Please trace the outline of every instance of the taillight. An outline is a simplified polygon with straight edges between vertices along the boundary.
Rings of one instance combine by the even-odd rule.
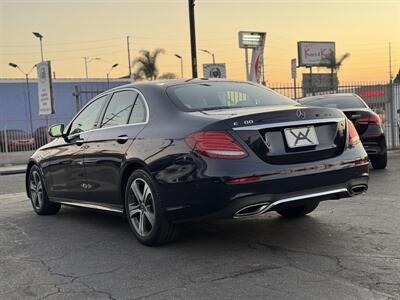
[[[220,131],[212,132],[214,131],[208,131],[206,132],[197,132],[190,135],[185,138],[186,142],[192,150],[197,152],[205,156],[213,158],[236,159],[240,159],[245,157],[249,154],[235,141],[231,135],[226,132]]]
[[[356,122],[359,124],[381,124],[381,120],[379,116],[376,114],[370,114],[369,117],[362,117],[357,119]]]
[[[360,144],[360,139],[356,129],[352,121],[348,120],[347,121],[348,139],[348,144],[351,145],[357,145],[359,142]]]

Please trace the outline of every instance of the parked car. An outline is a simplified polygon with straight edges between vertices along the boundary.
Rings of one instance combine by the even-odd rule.
[[[35,140],[36,147],[40,147],[46,144],[48,144],[46,143],[52,139],[48,136],[48,129],[46,126],[42,126],[40,127],[39,127],[34,131],[33,136]]]
[[[52,125],[50,135],[58,138],[39,149],[29,160],[26,176],[26,188],[35,212],[40,215],[57,214],[61,204],[124,213],[136,239],[147,245],[158,245],[170,241],[175,235],[177,223],[212,218],[238,218],[258,216],[273,210],[286,217],[301,217],[316,209],[320,201],[350,197],[366,191],[368,187],[368,158],[352,122],[348,121],[343,113],[336,109],[314,107],[307,108],[265,87],[248,82],[217,80],[171,80],[167,81],[132,84],[115,88],[99,95],[84,107],[68,125]]]
[[[365,149],[368,154],[374,169],[382,169],[386,168],[387,162],[387,148],[385,135],[381,119],[378,114],[371,110],[369,106],[356,94],[329,94],[303,98],[298,101],[301,103],[308,106],[314,106],[330,108],[336,108],[342,110],[346,115],[354,124],[361,139],[361,141]]]
[[[1,152],[9,151],[10,152],[35,150],[35,142],[31,135],[27,133],[21,129],[8,129],[5,131],[0,131],[0,138]]]

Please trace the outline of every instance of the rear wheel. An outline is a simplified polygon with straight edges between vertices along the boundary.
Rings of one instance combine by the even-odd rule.
[[[319,203],[320,202],[316,202],[312,203],[296,207],[279,210],[276,211],[281,215],[285,217],[290,217],[292,218],[305,216],[313,211],[318,207]]]
[[[371,163],[374,169],[385,169],[387,165],[387,152],[384,153],[384,154],[377,156],[370,157]]]
[[[30,198],[34,211],[39,215],[47,215],[56,214],[60,209],[61,205],[58,203],[50,202],[48,198],[47,193],[45,189],[44,182],[40,170],[37,166],[33,166],[30,170],[29,175],[29,179],[28,183],[29,193]]]
[[[162,245],[172,240],[176,234],[176,225],[172,224],[167,218],[161,203],[161,197],[157,187],[150,174],[143,170],[140,169],[133,172],[129,178],[126,186],[125,195],[125,209],[128,222],[137,239],[143,244],[151,246]]]

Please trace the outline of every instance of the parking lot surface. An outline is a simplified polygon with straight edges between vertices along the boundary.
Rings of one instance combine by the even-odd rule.
[[[134,239],[123,217],[75,208],[63,208],[58,215],[41,217],[34,214],[23,190],[23,175],[14,175],[8,179],[0,177],[0,191],[11,191],[0,195],[0,299],[245,299],[249,298],[278,299],[400,299],[400,152],[390,153],[387,171],[371,171],[370,188],[367,194],[355,198],[321,203],[319,208],[307,217],[292,220],[283,218],[274,213],[251,219],[215,221],[186,225],[179,240],[166,246],[151,248],[143,246]]]

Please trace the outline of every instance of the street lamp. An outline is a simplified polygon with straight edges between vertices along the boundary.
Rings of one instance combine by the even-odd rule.
[[[199,50],[208,54],[212,56],[213,62],[214,66],[215,64],[215,57],[214,53],[212,53],[209,51],[205,49],[199,49]]]
[[[88,63],[89,63],[94,60],[101,60],[101,58],[97,57],[93,58],[87,57],[83,57],[85,64],[85,70],[87,80],[88,78]]]
[[[33,129],[32,114],[31,101],[30,97],[29,80],[29,76],[30,74],[36,66],[35,64],[28,73],[25,73],[17,64],[10,62],[9,65],[10,66],[17,69],[22,72],[25,76],[26,82],[27,96],[29,113],[30,127],[30,131],[33,136]]]
[[[42,43],[43,35],[39,34],[41,33],[36,32],[32,32],[35,37],[39,38],[40,42],[41,56],[41,61],[44,61],[43,51],[43,47]]]
[[[181,78],[183,78],[183,59],[181,55],[175,54],[175,58],[176,56],[179,60],[180,58],[181,72]]]
[[[107,74],[107,88],[109,88],[109,76],[112,70],[118,66],[120,64],[116,63],[112,65],[108,73]]]

